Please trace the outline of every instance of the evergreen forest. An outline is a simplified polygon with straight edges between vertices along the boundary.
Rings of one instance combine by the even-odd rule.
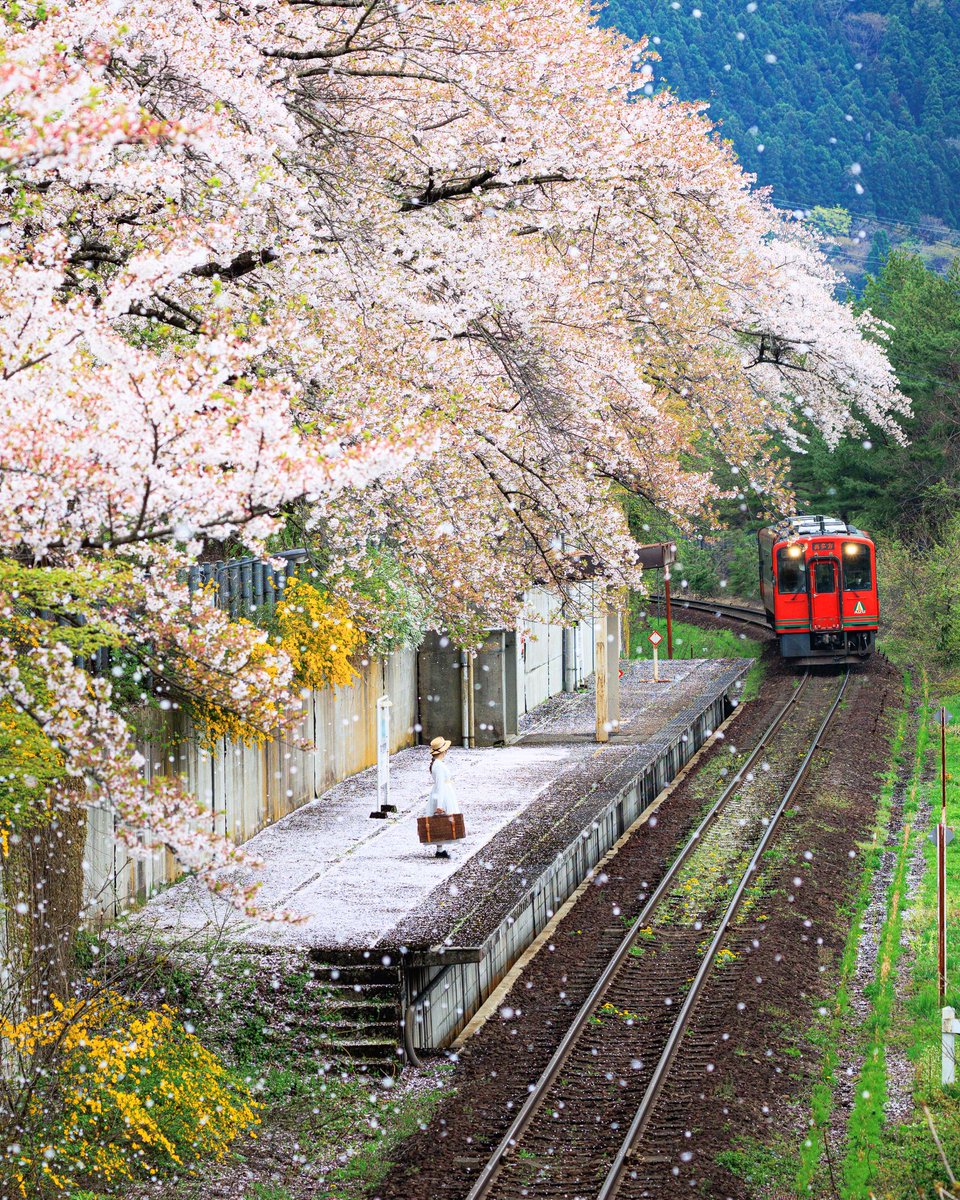
[[[856,215],[932,227],[960,225],[960,0],[614,0],[610,0],[601,18],[636,40],[645,36],[659,57],[650,89],[668,88],[683,100],[706,100],[712,118],[761,185],[771,186],[778,207],[807,210],[819,205],[839,205]]]

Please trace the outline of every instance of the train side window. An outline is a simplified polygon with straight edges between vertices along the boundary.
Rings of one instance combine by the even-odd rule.
[[[778,591],[782,594],[798,594],[806,592],[806,575],[802,549],[798,546],[780,547],[777,556]]]
[[[815,575],[814,583],[816,594],[828,594],[836,591],[836,574],[833,561],[817,561],[814,566]]]
[[[844,590],[868,590],[872,588],[872,577],[870,547],[866,545],[854,542],[844,542],[842,548],[844,583]]]

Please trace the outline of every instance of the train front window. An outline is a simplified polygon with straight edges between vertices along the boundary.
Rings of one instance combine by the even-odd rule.
[[[833,561],[817,561],[814,565],[814,587],[817,594],[833,593],[836,589],[836,575]]]
[[[870,550],[869,546],[860,543],[850,542],[844,542],[842,549],[844,587],[846,591],[869,590],[872,586],[872,575]]]
[[[780,548],[777,554],[778,589],[781,594],[798,594],[806,592],[806,580],[803,550],[801,546],[795,545]]]

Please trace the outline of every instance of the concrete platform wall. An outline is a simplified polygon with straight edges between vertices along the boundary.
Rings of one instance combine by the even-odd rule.
[[[433,965],[407,964],[405,975],[405,1003],[414,1008],[414,1042],[419,1050],[441,1049],[452,1042],[526,948],[533,942],[552,916],[612,846],[684,766],[732,709],[728,692],[705,701],[702,710],[693,717],[679,718],[664,730],[663,740],[639,768],[633,780],[613,799],[601,816],[561,853],[533,883],[523,900],[519,903],[481,947],[452,949],[450,962],[445,964],[441,953]]]
[[[222,741],[212,753],[200,747],[183,713],[151,711],[144,715],[145,736],[137,747],[146,758],[145,775],[148,779],[159,774],[184,776],[189,789],[209,811],[212,828],[240,842],[306,803],[336,783],[376,763],[376,701],[384,692],[391,697],[391,754],[415,743],[417,715],[416,655],[412,649],[369,661],[353,686],[305,694],[305,716],[298,732],[316,748],[307,752],[277,738],[258,748]],[[88,812],[85,883],[88,901],[98,910],[114,917],[132,901],[142,901],[178,876],[179,869],[172,855],[165,850],[146,856],[132,856],[115,841],[113,810],[95,802]]]
[[[557,598],[545,589],[537,588],[525,594],[523,616],[518,626],[519,650],[517,657],[517,692],[519,713],[526,713],[564,689],[563,628],[558,623]],[[594,671],[594,624],[592,615],[596,602],[595,590],[589,585],[581,585],[577,601],[581,609],[581,619],[570,629],[569,644],[574,657],[575,686],[580,687]]]
[[[542,587],[526,591],[516,630],[489,630],[474,662],[474,734],[477,745],[499,745],[517,734],[517,719],[564,690],[564,640],[568,643],[572,688],[581,687],[594,671],[595,637],[594,610],[598,597],[591,585],[579,585],[576,599],[578,620],[566,630],[560,623],[559,598]],[[419,649],[418,662],[422,742],[442,735],[460,745],[463,734],[460,649],[445,636],[431,632]]]

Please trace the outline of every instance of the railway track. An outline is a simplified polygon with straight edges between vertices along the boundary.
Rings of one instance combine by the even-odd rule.
[[[770,626],[763,611],[748,606],[689,599],[675,599],[671,601],[674,611],[688,609],[753,625],[769,630]],[[663,603],[664,597],[660,595],[650,595],[648,600],[652,603]]]
[[[760,863],[783,816],[803,783],[817,749],[844,695],[850,672],[840,682],[806,674],[691,835],[631,925],[512,1122],[476,1178],[465,1200],[511,1200],[515,1197],[612,1200],[624,1183],[636,1182],[659,1156],[637,1154],[661,1092],[679,1055],[696,1005],[709,979],[719,970],[718,985],[724,989],[723,965],[737,956],[726,943],[736,938],[735,919],[747,902],[756,903]],[[776,762],[766,758],[782,731],[786,742]]]

